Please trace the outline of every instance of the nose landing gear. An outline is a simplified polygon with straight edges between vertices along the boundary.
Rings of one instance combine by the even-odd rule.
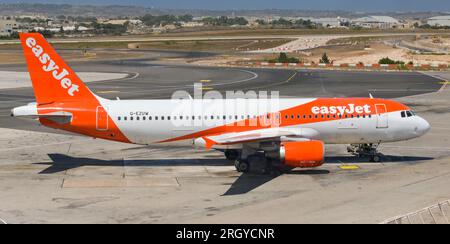
[[[361,158],[364,157],[369,157],[371,162],[381,162],[382,157],[383,155],[377,151],[380,144],[376,144],[353,144],[347,147],[347,151],[352,154]]]

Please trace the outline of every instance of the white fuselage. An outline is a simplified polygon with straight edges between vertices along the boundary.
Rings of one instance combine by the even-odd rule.
[[[316,99],[283,99],[273,100],[239,99],[237,100],[184,100],[179,102],[171,100],[141,100],[125,101],[117,100],[113,101],[107,100],[102,100],[102,105],[115,123],[131,142],[138,144],[149,144],[196,133],[251,118],[288,109],[297,106],[313,102]],[[429,130],[429,124],[423,119],[418,116],[402,117],[400,110],[379,115],[363,116],[350,118],[332,119],[327,119],[328,115],[324,115],[324,119],[320,120],[322,115],[318,115],[320,121],[309,122],[309,116],[316,116],[311,112],[289,115],[288,120],[296,120],[295,124],[284,125],[285,116],[281,116],[281,124],[284,128],[307,129],[315,132],[308,136],[311,139],[320,140],[328,144],[356,144],[390,142],[406,140],[421,136]],[[176,141],[185,144],[192,144],[192,139]]]

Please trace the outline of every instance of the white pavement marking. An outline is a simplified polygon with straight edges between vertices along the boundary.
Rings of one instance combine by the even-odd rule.
[[[132,80],[138,78],[140,75],[140,73],[134,72],[126,72],[129,73],[133,74],[133,76],[126,78],[122,78],[119,80],[123,81],[128,80]]]

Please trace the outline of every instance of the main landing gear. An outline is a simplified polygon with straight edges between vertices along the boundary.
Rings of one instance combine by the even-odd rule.
[[[239,172],[246,173],[267,174],[271,173],[275,170],[275,166],[274,168],[273,165],[272,159],[267,158],[263,153],[255,153],[257,154],[250,155],[245,159],[237,159],[235,162],[235,166],[237,171]]]
[[[275,152],[272,145],[270,145],[265,148],[267,150],[257,150],[261,147],[245,147],[242,149],[237,150],[231,149],[224,151],[225,155],[228,160],[234,161],[234,164],[237,171],[242,173],[261,174],[265,175],[270,174],[278,175],[286,171],[286,169],[277,156],[270,152]]]
[[[369,157],[371,162],[381,162],[382,154],[378,152],[378,148],[380,144],[376,144],[353,144],[347,147],[347,151],[352,154],[361,158],[364,157]]]

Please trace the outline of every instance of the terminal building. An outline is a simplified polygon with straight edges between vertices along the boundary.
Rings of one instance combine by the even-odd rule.
[[[0,36],[10,36],[13,32],[18,31],[19,27],[18,23],[16,21],[12,20],[4,19],[0,19]]]
[[[448,16],[439,16],[433,17],[429,19],[428,18],[427,24],[431,26],[445,26],[450,27],[450,15]]]

